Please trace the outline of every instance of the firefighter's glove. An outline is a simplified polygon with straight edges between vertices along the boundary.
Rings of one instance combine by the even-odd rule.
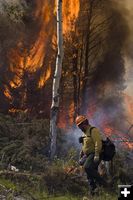
[[[95,155],[94,157],[94,161],[95,163],[99,162],[99,155]]]
[[[79,158],[82,158],[84,155],[84,153],[81,149],[79,156]]]
[[[87,155],[83,155],[80,159],[79,161],[79,165],[82,165],[80,166],[84,165],[85,161],[86,161]]]
[[[83,138],[85,137],[79,137],[79,143],[83,143]]]

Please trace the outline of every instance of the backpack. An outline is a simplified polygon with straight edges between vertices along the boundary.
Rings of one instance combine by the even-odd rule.
[[[113,142],[107,137],[106,140],[102,140],[102,148],[101,159],[104,161],[111,161],[112,160],[114,156],[116,151],[115,150],[115,146]],[[90,132],[90,136],[92,132],[92,130],[94,128],[96,127],[92,127],[91,127]]]

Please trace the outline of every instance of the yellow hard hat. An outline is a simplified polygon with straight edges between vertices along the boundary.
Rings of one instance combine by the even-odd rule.
[[[86,116],[80,115],[78,116],[77,116],[75,121],[78,127],[78,125],[79,125],[86,120],[87,120]]]

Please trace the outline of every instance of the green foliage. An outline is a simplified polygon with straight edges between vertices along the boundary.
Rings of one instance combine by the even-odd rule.
[[[71,173],[67,172],[72,168],[78,170],[77,155],[77,149],[68,142],[67,137],[59,132],[57,150],[58,148],[58,153],[54,160],[50,161],[47,156],[48,154],[50,137],[49,139],[49,121],[45,119],[34,119],[30,120],[25,114],[20,114],[15,118],[8,116],[0,115],[0,161],[1,175],[0,184],[9,189],[11,188],[11,192],[9,194],[9,198],[16,194],[22,194],[27,200],[33,197],[38,200],[43,199],[76,199],[80,199],[84,196],[88,196],[88,185],[84,180],[76,179],[75,176],[80,175],[76,171]],[[117,184],[129,184],[132,178],[132,168],[129,163],[129,152],[122,151],[117,153],[113,162],[113,166],[112,177],[116,177],[114,185],[113,190],[109,191],[100,190],[99,196],[93,199],[98,200],[103,199],[112,200],[116,199],[117,193]],[[9,171],[5,171],[9,163],[14,165],[21,170],[17,173],[13,173]]]
[[[7,167],[9,163],[16,166],[21,170],[42,171],[46,170],[49,165],[49,159],[48,161],[50,143],[49,130],[49,121],[45,119],[35,119],[29,120],[25,114],[23,116],[20,112],[16,118],[11,117],[0,114],[0,166],[3,168]],[[57,152],[57,157],[55,157],[54,161],[51,166],[56,169],[61,166],[76,166],[77,154],[77,149],[75,149],[69,141],[69,139],[58,129]]]
[[[117,194],[115,194],[111,191],[109,192],[105,192],[107,191],[102,190],[100,194],[94,197],[94,200],[102,200],[100,199],[109,200],[116,200],[117,198]]]
[[[69,190],[65,192],[61,190],[62,186],[61,185],[60,191],[53,191],[56,193],[49,193],[49,191],[46,191],[46,186],[42,180],[31,176],[30,178],[29,176],[29,183],[28,183],[23,180],[22,182],[22,178],[20,179],[19,180],[19,184],[15,183],[12,183],[10,180],[0,179],[0,184],[4,186],[6,189],[10,189],[10,191],[8,197],[12,197],[11,199],[13,199],[13,197],[18,195],[28,200],[34,199],[39,200],[43,199],[62,200],[77,200],[86,199],[86,200],[90,199],[90,197],[87,190],[82,193],[80,192],[82,191],[77,191],[77,193],[76,194],[72,194]],[[112,192],[108,192],[102,189],[101,189],[99,193],[92,199],[97,200],[99,200],[103,199],[108,200],[114,200],[117,198],[117,194],[113,194]],[[83,189],[84,186],[83,185],[79,187]],[[70,186],[73,188],[72,182]],[[35,183],[36,181],[36,185]],[[38,183],[38,187],[37,185]]]
[[[8,189],[10,189],[14,190],[16,187],[14,183],[9,180],[3,179],[5,178],[0,178],[0,185],[2,185]]]
[[[12,119],[11,117],[7,116],[2,116],[1,114],[0,119],[0,157],[1,163],[8,165],[10,163],[17,166],[17,167],[21,169],[36,170],[44,170],[45,166],[47,160],[45,155],[48,154],[49,144],[49,122],[46,120],[34,120],[26,122],[24,122],[23,118],[16,119]]]
[[[122,151],[117,153],[113,162],[114,162],[114,170],[113,168],[114,174],[117,178],[115,182],[116,185],[121,184],[131,184],[133,179],[133,173],[132,158],[130,154],[131,153],[128,149],[128,151],[124,150]]]

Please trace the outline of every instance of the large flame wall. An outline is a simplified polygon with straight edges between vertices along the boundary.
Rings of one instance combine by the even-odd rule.
[[[55,14],[56,6],[56,1],[52,1],[37,0],[36,3],[36,8],[33,15],[34,15],[35,20],[37,20],[39,24],[39,28],[35,41],[26,48],[24,44],[24,38],[20,38],[20,41],[17,46],[9,51],[10,69],[10,70],[16,74],[14,78],[10,83],[11,87],[16,88],[20,86],[22,82],[22,77],[25,70],[31,73],[35,73],[39,68],[44,68],[43,72],[40,77],[38,85],[40,88],[44,86],[46,82],[50,77],[51,73],[51,69],[50,60],[45,62],[45,58],[47,61],[47,55],[49,51],[50,45],[52,46],[52,42],[56,37],[56,31],[55,33],[56,27],[56,18]],[[63,3],[63,32],[66,33],[74,28],[74,21],[78,15],[79,9],[79,0],[64,0]],[[5,94],[8,98],[10,97],[9,92],[6,91]],[[73,21],[73,24],[70,22]],[[22,51],[20,50],[22,47]]]

